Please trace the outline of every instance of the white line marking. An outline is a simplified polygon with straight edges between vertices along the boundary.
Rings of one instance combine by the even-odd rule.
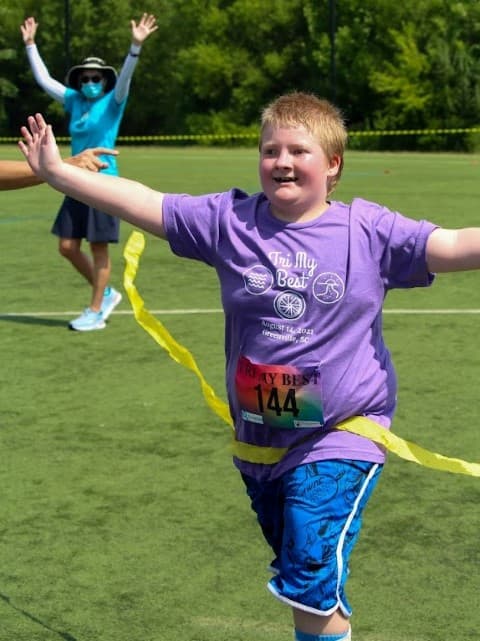
[[[397,309],[393,308],[391,309],[384,309],[383,312],[387,314],[431,314],[446,315],[450,314],[454,315],[475,314],[480,314],[480,309],[474,309],[476,308],[468,309],[455,308],[437,309]]]
[[[383,314],[411,315],[475,315],[480,314],[480,309],[472,308],[467,308],[463,309],[459,308],[431,309],[411,309],[392,308],[383,310]],[[202,309],[200,308],[192,308],[188,309],[165,309],[149,310],[151,314],[160,315],[184,315],[207,314],[220,314],[224,311],[220,308]],[[77,310],[75,311],[52,311],[18,312],[8,312],[0,313],[0,318],[17,317],[30,317],[61,316],[75,316],[82,312]],[[133,315],[133,310],[115,310],[112,315]]]
[[[80,314],[82,310],[78,310],[74,311],[55,311],[18,312],[0,313],[0,318],[17,317],[22,317],[26,316],[30,317],[43,316],[74,316]],[[208,314],[224,313],[222,309],[201,309],[193,308],[191,309],[176,309],[166,310],[162,309],[156,310],[149,310],[151,314],[162,315],[169,315]],[[111,315],[133,315],[133,310],[115,310]]]

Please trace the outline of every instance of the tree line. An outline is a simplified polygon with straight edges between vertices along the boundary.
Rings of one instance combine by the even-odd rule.
[[[478,127],[480,108],[480,2],[476,0],[403,0],[400,4],[391,0],[145,0],[141,5],[130,0],[9,0],[0,9],[2,28],[0,32],[0,136],[16,136],[27,114],[42,110],[59,134],[67,135],[66,122],[61,106],[50,99],[35,83],[27,61],[19,25],[30,14],[38,20],[37,45],[52,76],[62,82],[69,67],[91,54],[101,57],[119,69],[130,43],[130,21],[145,11],[157,16],[160,28],[144,46],[132,84],[131,95],[120,133],[124,136],[191,135],[211,134],[221,136],[256,135],[261,107],[281,93],[293,90],[310,91],[332,100],[342,109],[351,132],[364,132],[357,136],[352,133],[350,145],[363,148],[474,150],[479,136],[464,130]],[[365,131],[416,131],[409,135],[365,135]]]

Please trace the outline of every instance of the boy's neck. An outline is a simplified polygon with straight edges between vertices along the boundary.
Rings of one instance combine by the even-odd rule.
[[[330,202],[326,200],[326,202],[310,210],[303,212],[295,213],[287,210],[287,211],[280,210],[271,206],[270,209],[273,216],[278,219],[284,222],[298,223],[301,222],[308,222],[314,220],[324,214],[330,208]]]

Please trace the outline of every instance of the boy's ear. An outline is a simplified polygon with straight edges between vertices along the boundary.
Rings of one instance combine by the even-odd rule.
[[[328,169],[327,173],[329,176],[333,176],[337,175],[341,165],[341,157],[337,155],[334,155],[330,161],[329,165],[330,165],[329,169]]]

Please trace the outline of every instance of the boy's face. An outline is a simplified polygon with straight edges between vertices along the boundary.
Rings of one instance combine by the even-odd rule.
[[[330,162],[323,149],[303,126],[292,128],[274,128],[267,126],[263,133],[260,148],[259,173],[262,188],[271,205],[272,213],[281,220],[292,221],[309,220],[315,218],[328,208],[327,197],[328,190],[327,180],[338,173],[341,158],[335,156]]]

